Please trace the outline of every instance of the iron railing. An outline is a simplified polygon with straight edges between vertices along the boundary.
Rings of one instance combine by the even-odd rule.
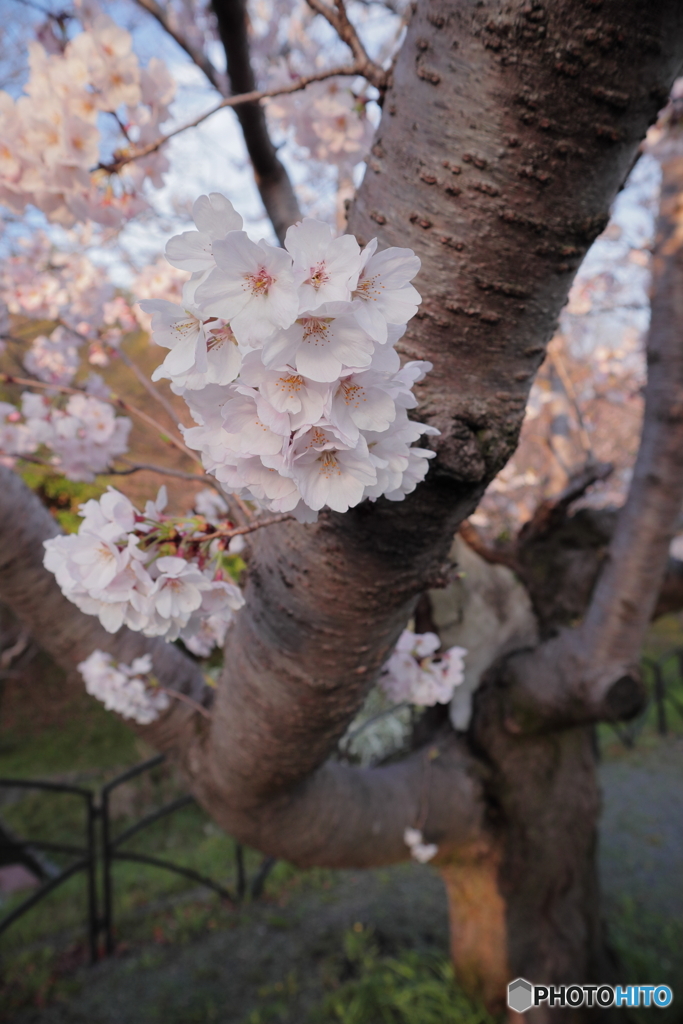
[[[655,659],[645,655],[641,660],[647,683],[649,675],[648,699],[644,710],[628,723],[614,723],[612,727],[626,748],[633,748],[639,736],[647,724],[650,716],[650,709],[655,708],[655,725],[657,733],[661,736],[668,735],[670,727],[670,711],[677,712],[683,723],[683,699],[673,692],[672,687],[667,679],[670,663],[674,661],[676,668],[676,682],[683,680],[683,648],[676,648]]]
[[[50,872],[38,889],[0,920],[0,935],[62,884],[80,871],[85,871],[87,878],[87,927],[90,961],[95,963],[103,952],[107,956],[114,951],[114,861],[132,861],[175,873],[217,893],[221,898],[236,904],[242,901],[248,892],[252,899],[258,899],[276,859],[265,856],[250,883],[247,877],[242,844],[234,843],[236,882],[234,893],[216,881],[192,869],[168,860],[121,848],[126,842],[159,820],[195,802],[190,793],[179,797],[144,816],[117,835],[113,835],[110,802],[111,794],[118,786],[162,764],[165,759],[164,755],[158,755],[120,774],[101,788],[99,793],[82,787],[48,781],[0,778],[0,788],[21,788],[72,794],[83,799],[86,815],[84,842],[82,846],[49,842],[37,839],[17,839],[0,830],[0,862],[8,863],[8,857],[14,857],[15,862],[25,860],[26,853],[41,851],[72,855],[76,858],[63,869]]]

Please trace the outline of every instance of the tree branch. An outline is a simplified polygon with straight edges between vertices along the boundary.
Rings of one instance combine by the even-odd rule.
[[[427,817],[424,833],[447,849],[483,842],[483,806],[479,779],[463,746],[452,736],[440,737],[429,752],[429,769],[425,777],[425,751],[420,751],[402,763],[378,769],[357,769],[333,762],[322,766],[304,782],[284,786],[288,766],[283,765],[279,785],[271,783],[266,793],[261,786],[263,772],[250,782],[251,747],[247,721],[232,722],[236,746],[226,737],[224,705],[217,724],[215,700],[210,723],[195,705],[207,708],[215,691],[205,686],[200,667],[173,645],[122,628],[114,635],[105,632],[95,617],[83,614],[63,596],[52,574],[43,568],[43,540],[59,533],[59,527],[37,498],[15,474],[0,465],[0,598],[53,658],[69,671],[98,647],[126,664],[145,653],[152,653],[154,675],[166,690],[179,698],[153,725],[134,727],[150,744],[176,758],[188,779],[194,794],[216,821],[237,838],[267,852],[304,865],[370,866],[408,858],[402,831],[423,813],[427,778]],[[276,721],[270,720],[269,730],[277,731]],[[241,667],[233,666],[235,683]]]
[[[243,102],[235,108],[242,129],[247,150],[253,167],[256,183],[266,210],[279,240],[283,243],[287,228],[302,218],[294,190],[285,169],[269,136],[264,109],[258,102]],[[256,81],[251,63],[248,33],[248,18],[245,0],[212,0],[212,6],[217,19],[220,37],[226,53],[227,71],[233,96],[236,100],[242,94],[253,94],[256,90]]]
[[[351,211],[349,229],[364,242],[377,233],[381,245],[411,246],[422,259],[420,313],[402,342],[402,354],[432,360],[436,368],[419,388],[419,415],[442,429],[431,475],[405,501],[366,503],[342,515],[331,513],[310,526],[287,522],[254,533],[244,609],[236,617],[225,646],[225,675],[217,689],[208,732],[165,740],[179,750],[196,795],[219,821],[242,840],[304,864],[367,865],[405,856],[402,829],[423,814],[424,751],[396,765],[365,772],[324,763],[353,718],[423,592],[441,574],[454,532],[515,447],[531,382],[581,256],[606,221],[608,205],[627,173],[639,144],[683,58],[683,9],[678,1],[604,0],[600,10],[562,0],[537,11],[523,0],[485,5],[435,0],[417,6],[389,86],[369,169]],[[445,845],[480,841],[482,810],[476,768],[451,735],[435,744],[438,755],[431,762],[425,838]],[[26,495],[0,487],[1,522],[23,521],[1,537],[0,577],[12,580],[10,603],[29,619],[45,591],[17,593],[29,546]],[[63,598],[59,615],[39,613],[38,627],[67,660],[73,657],[60,638],[78,612],[67,615]],[[619,25],[619,40],[606,59],[591,57],[596,26]],[[165,718],[147,734],[164,737]],[[643,23],[648,25],[648,46],[643,46]]]
[[[212,86],[222,95],[226,95],[225,83],[221,79],[220,74],[205,53],[195,47],[180,33],[172,26],[165,11],[156,0],[134,0],[138,5],[152,15],[167,33],[181,47],[204,74]]]
[[[196,454],[184,444],[184,442],[170,434],[166,428],[152,417],[115,393],[110,391],[109,397],[100,399],[122,410],[130,413],[158,431],[171,444],[193,461],[203,467],[201,461]],[[39,381],[34,379],[20,377],[12,374],[0,373],[0,382],[67,394],[88,394],[83,387],[74,387]]]
[[[361,74],[355,65],[345,65],[302,77],[289,85],[266,90],[254,90],[240,95],[228,97],[193,120],[182,125],[145,146],[133,149],[127,152],[118,152],[110,162],[98,164],[94,170],[100,169],[110,173],[118,173],[126,164],[154,153],[169,140],[187,130],[197,126],[221,110],[227,108],[238,108],[248,104],[256,104],[265,99],[283,95],[288,95],[306,88],[310,84],[339,76],[353,77]]]
[[[647,343],[648,377],[641,442],[626,503],[620,512],[604,564],[582,625],[542,645],[534,671],[529,664],[534,655],[521,655],[508,669],[510,721],[513,728],[535,728],[541,720],[547,724],[627,717],[639,710],[643,695],[638,664],[645,631],[652,618],[667,566],[669,546],[676,529],[683,500],[683,260],[683,239],[680,232],[680,198],[683,191],[683,157],[673,157],[662,162],[662,192],[653,260],[652,311]]]
[[[353,25],[349,20],[345,5],[343,0],[334,0],[335,9],[331,8],[324,0],[307,0],[309,7],[316,13],[320,14],[334,29],[341,40],[351,49],[356,65],[361,69],[359,73],[364,77],[382,93],[387,87],[387,72],[371,60]]]

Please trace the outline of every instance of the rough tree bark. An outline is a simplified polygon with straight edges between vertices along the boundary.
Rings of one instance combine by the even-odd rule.
[[[144,733],[152,743],[177,754],[199,799],[217,820],[243,841],[301,864],[372,865],[406,857],[403,828],[420,822],[428,840],[438,843],[451,903],[456,967],[468,988],[500,1006],[510,972],[553,983],[604,978],[609,966],[601,935],[593,854],[599,800],[587,723],[632,712],[640,693],[633,666],[664,568],[675,494],[665,486],[679,471],[681,359],[663,314],[659,333],[654,329],[646,427],[631,499],[612,541],[611,556],[581,631],[563,633],[492,668],[481,692],[468,739],[443,728],[402,764],[364,771],[326,762],[423,592],[438,584],[454,532],[515,447],[531,380],[580,260],[596,234],[683,59],[683,10],[678,0],[593,2],[521,0],[420,0],[396,65],[369,167],[348,225],[363,242],[376,233],[382,245],[410,245],[423,259],[421,312],[403,343],[404,354],[433,360],[436,368],[422,387],[420,415],[441,428],[435,468],[406,502],[367,504],[342,516],[326,513],[313,528],[286,522],[255,536],[244,609],[227,638],[225,671],[208,724],[179,705]],[[0,594],[62,664],[72,665],[97,645],[123,659],[150,648],[163,681],[202,696],[197,670],[178,651],[123,632],[112,638],[70,606],[41,568],[38,544],[53,525],[7,470],[1,470]],[[681,275],[680,253],[667,253],[661,308],[674,301],[668,275]]]

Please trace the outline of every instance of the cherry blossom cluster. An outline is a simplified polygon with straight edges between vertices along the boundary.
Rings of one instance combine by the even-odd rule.
[[[242,220],[225,197],[216,193],[197,199],[193,211],[196,229],[171,238],[165,250],[169,263],[192,274],[183,289],[182,306],[163,300],[144,300],[139,306],[151,315],[154,340],[170,351],[152,379],[169,378],[173,392],[184,396],[197,426],[184,430],[186,444],[200,452],[205,469],[226,489],[275,512],[291,512],[302,521],[312,521],[324,506],[342,513],[367,498],[401,500],[425,477],[432,451],[412,445],[422,437],[439,431],[408,419],[407,410],[418,405],[411,388],[432,366],[425,362],[410,362],[401,367],[395,345],[421,300],[412,283],[420,262],[410,249],[391,248],[378,253],[375,239],[362,250],[351,235],[335,237],[327,224],[308,218],[288,229],[284,248],[253,242],[242,229]]]
[[[397,703],[405,702],[421,706],[430,706],[449,703],[456,687],[463,683],[465,649],[455,646],[446,651],[438,657],[434,657],[441,643],[439,637],[435,633],[416,634],[409,630],[404,630],[392,654],[384,666],[379,679],[379,685],[389,698]]]
[[[112,656],[100,650],[95,650],[89,657],[77,666],[83,677],[87,692],[103,703],[106,709],[116,712],[124,718],[131,719],[142,725],[146,725],[156,720],[161,712],[165,711],[171,704],[168,695],[158,687],[152,674],[152,657],[148,654],[134,660],[130,666],[115,661]]]
[[[293,129],[294,138],[297,144],[306,148],[313,159],[349,170],[367,156],[375,129],[366,114],[367,98],[354,92],[350,86],[349,79],[333,78],[326,81],[312,84],[304,92],[276,97],[268,102],[269,113],[278,118],[284,127]]]
[[[209,642],[209,636],[218,636],[221,642],[234,613],[244,604],[241,592],[229,578],[229,541],[215,525],[198,515],[180,519],[163,515],[167,493],[162,486],[155,502],[148,501],[142,515],[127,498],[110,487],[100,500],[87,501],[80,509],[83,520],[77,534],[56,537],[45,542],[44,565],[54,574],[63,593],[85,613],[96,615],[106,630],[113,633],[124,625],[147,636],[163,636],[168,642],[180,638],[190,644],[195,636],[201,653]],[[201,630],[204,620],[209,620],[210,629]]]
[[[128,418],[116,416],[111,405],[87,394],[71,395],[63,410],[45,396],[25,391],[21,399],[21,410],[9,403],[0,402],[0,455],[11,458],[35,453],[43,446],[50,450],[52,464],[70,480],[91,482],[98,473],[106,472],[114,458],[128,451],[128,437],[132,424]]]
[[[0,92],[0,201],[16,214],[22,214],[29,203],[41,209],[51,221],[67,226],[77,221],[92,221],[115,228],[147,206],[138,190],[147,176],[157,186],[161,186],[161,173],[167,169],[167,158],[157,152],[135,162],[127,170],[128,184],[115,190],[107,172],[93,170],[99,165],[102,138],[100,115],[108,113],[118,136],[122,124],[126,143],[141,146],[158,138],[176,87],[163,61],[153,57],[146,68],[140,67],[129,33],[90,3],[81,18],[85,29],[65,44],[63,51],[49,53],[36,41],[29,44],[29,77],[22,96],[16,101],[6,92]]]
[[[103,268],[94,264],[84,252],[56,251],[53,243],[44,232],[36,232],[26,244],[21,245],[15,253],[4,261],[0,273],[0,296],[10,314],[35,320],[47,320],[57,324],[48,334],[41,334],[34,339],[23,360],[26,369],[42,381],[62,385],[71,383],[79,367],[81,346],[87,343],[89,363],[96,365],[107,365],[107,347],[118,347],[123,335],[137,327],[136,318],[124,298],[117,295]],[[71,233],[71,242],[75,245],[88,241],[81,234]],[[11,335],[10,323],[8,319],[2,326],[2,334]]]

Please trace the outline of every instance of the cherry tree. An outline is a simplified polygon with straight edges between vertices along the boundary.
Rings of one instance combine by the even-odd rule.
[[[678,605],[676,564],[664,579],[683,497],[680,331],[683,284],[677,215],[682,178],[676,94],[648,144],[649,160],[661,168],[661,202],[654,247],[644,409],[635,331],[617,360],[606,346],[586,364],[572,345],[572,327],[619,278],[583,271],[557,328],[575,274],[625,180],[683,62],[683,12],[673,0],[649,4],[421,0],[409,7],[308,0],[308,5],[175,2],[140,1],[125,14],[82,1],[72,11],[27,17],[28,69],[9,67],[1,96],[0,200],[8,211],[2,279],[5,397],[1,405],[0,598],[58,664],[82,674],[87,690],[177,761],[197,799],[224,829],[255,848],[303,866],[368,867],[411,857],[438,865],[448,891],[454,964],[463,987],[499,1009],[509,979],[521,974],[541,982],[610,981],[614,974],[600,915],[594,847],[600,806],[592,728],[637,714],[645,697],[637,662],[645,631],[655,611]],[[79,481],[140,471],[126,458],[133,419],[184,459],[181,469],[158,461],[151,472],[207,485],[189,509],[169,513],[164,488],[141,509],[116,486],[82,506],[79,533],[65,535],[14,470],[34,460]],[[229,108],[235,113],[270,229],[263,240],[231,201],[231,177],[187,208],[179,197],[159,211],[172,145]],[[179,88],[164,59],[139,55],[151,25],[216,94],[201,113],[178,119],[171,108]],[[626,498],[571,554],[557,539],[607,496]],[[164,257],[136,265],[131,229],[173,222]],[[166,351],[150,381],[122,344],[140,326]],[[155,404],[142,407],[96,372],[122,364]],[[225,666],[217,686],[208,685],[202,661],[218,644]],[[114,286],[102,256],[129,267],[127,288]],[[536,486],[527,503],[511,498],[515,475]],[[621,430],[611,466],[596,456]],[[633,245],[620,258],[644,268]],[[516,542],[496,542],[504,521]]]

